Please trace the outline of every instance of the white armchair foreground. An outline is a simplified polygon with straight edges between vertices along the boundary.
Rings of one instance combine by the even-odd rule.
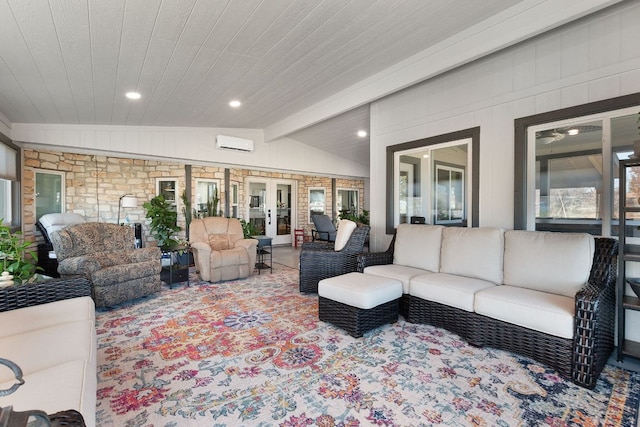
[[[214,217],[207,217],[202,219],[194,219],[190,225],[189,236],[197,271],[201,280],[213,282],[249,277],[254,270],[256,259],[258,239],[244,239],[242,226],[239,220],[234,218]]]

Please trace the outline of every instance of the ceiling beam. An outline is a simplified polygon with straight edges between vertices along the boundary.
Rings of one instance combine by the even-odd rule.
[[[272,141],[336,116],[441,74],[475,60],[620,2],[623,0],[524,0],[516,5],[405,60],[317,103],[265,128],[265,142]]]

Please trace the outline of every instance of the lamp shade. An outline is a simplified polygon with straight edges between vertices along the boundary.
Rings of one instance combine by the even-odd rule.
[[[123,195],[121,202],[121,206],[124,208],[134,208],[138,207],[138,202],[136,197],[131,195],[125,195],[124,197]]]

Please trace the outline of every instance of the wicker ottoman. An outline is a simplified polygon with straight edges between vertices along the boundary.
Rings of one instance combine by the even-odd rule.
[[[319,320],[332,324],[346,331],[354,337],[360,337],[365,333],[380,326],[398,321],[399,301],[402,295],[402,283],[397,280],[355,272],[346,274],[322,280],[318,283],[319,306]]]

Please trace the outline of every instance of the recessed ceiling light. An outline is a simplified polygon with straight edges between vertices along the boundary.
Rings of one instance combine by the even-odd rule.
[[[141,94],[137,92],[128,92],[124,95],[129,99],[136,100],[141,98]]]
[[[367,132],[364,130],[359,130],[357,133],[358,136],[363,138],[367,136]]]
[[[241,102],[237,100],[233,100],[229,102],[229,105],[234,108],[237,108],[241,106]]]

